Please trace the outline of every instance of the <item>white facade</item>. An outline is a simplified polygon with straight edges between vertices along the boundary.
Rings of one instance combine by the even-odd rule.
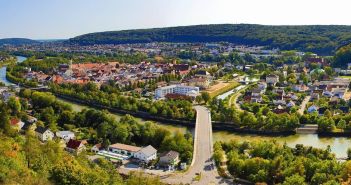
[[[56,131],[56,136],[64,140],[66,141],[64,142],[67,142],[71,139],[75,139],[75,134],[73,132],[69,131],[58,131],[57,133]]]
[[[157,150],[150,145],[148,146],[143,148],[134,154],[134,157],[142,161],[147,162],[152,161],[150,160],[155,160],[157,157]]]
[[[199,93],[200,90],[199,87],[188,86],[178,85],[169,85],[171,86],[161,87],[156,89],[155,92],[155,96],[157,99],[162,98],[163,98],[168,94],[179,94],[186,95],[190,92],[194,92]]]
[[[267,75],[266,78],[266,83],[268,84],[272,84],[275,85],[278,81],[279,83],[279,76],[275,75]]]
[[[47,130],[43,133],[36,132],[36,133],[38,137],[41,141],[45,141],[52,140],[54,136],[54,133],[49,130]]]
[[[125,155],[130,157],[134,157],[136,152],[140,151],[142,149],[139,147],[134,146],[130,145],[127,145],[119,143],[115,143],[117,144],[110,145],[108,148],[109,151],[115,153]]]

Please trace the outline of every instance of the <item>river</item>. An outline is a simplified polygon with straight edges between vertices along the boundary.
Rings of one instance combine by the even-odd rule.
[[[7,86],[14,84],[13,83],[7,80],[6,77],[6,72],[7,66],[4,66],[0,68],[0,81],[4,83]],[[17,63],[20,63],[26,60],[28,58],[21,56],[16,56],[17,60]]]

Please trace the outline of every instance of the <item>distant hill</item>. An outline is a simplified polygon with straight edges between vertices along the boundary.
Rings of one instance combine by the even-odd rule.
[[[333,66],[337,67],[346,68],[348,67],[348,63],[351,63],[351,44],[350,44],[343,46],[339,48],[336,52],[335,56],[335,60],[333,64]]]
[[[98,44],[116,44],[135,43],[158,42],[215,42],[224,41],[238,44],[267,46],[269,48],[278,48],[288,50],[296,49],[306,51],[311,51],[320,54],[330,55],[338,46],[351,42],[351,26],[322,25],[302,26],[275,26],[246,24],[218,24],[214,25],[202,25],[145,29],[117,31],[113,31],[93,33],[83,35],[72,38],[67,41],[73,44],[87,45]]]
[[[39,42],[34,40],[23,38],[6,38],[4,39],[0,39],[0,45],[6,45],[4,44],[15,45],[31,44],[39,43]]]

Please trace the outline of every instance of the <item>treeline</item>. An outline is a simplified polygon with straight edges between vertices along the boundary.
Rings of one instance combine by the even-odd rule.
[[[338,47],[347,43],[351,42],[350,26],[321,25],[301,26],[272,26],[264,25],[242,24],[218,24],[216,25],[203,25],[187,26],[163,28],[148,29],[116,31],[93,33],[82,35],[68,40],[67,43],[84,45],[103,44],[116,44],[137,43],[160,42],[228,42],[246,45],[258,45],[265,46],[269,48],[279,48],[283,50],[294,50],[309,51],[321,54],[330,55]]]
[[[152,122],[139,123],[135,118],[129,115],[124,116],[119,120],[116,119],[106,111],[101,111],[93,109],[85,109],[80,112],[76,112],[72,111],[71,107],[64,103],[57,101],[55,97],[49,93],[32,91],[27,89],[20,92],[20,95],[25,98],[30,100],[35,111],[34,115],[42,121],[44,126],[48,126],[54,131],[62,129],[74,130],[78,129],[81,134],[79,135],[80,139],[86,139],[93,143],[102,143],[105,148],[116,142],[141,146],[151,145],[159,149],[160,152],[171,150],[178,151],[180,154],[181,161],[188,162],[192,159],[193,145],[193,141],[191,133],[171,133]]]
[[[263,184],[302,185],[327,185],[350,184],[351,180],[351,161],[343,162],[339,162],[331,152],[329,147],[326,149],[318,149],[297,144],[294,149],[284,145],[280,145],[274,141],[240,142],[234,140],[226,143],[216,142],[214,148],[214,159],[219,167],[224,161],[224,154],[226,154],[228,171],[235,177],[248,180],[254,183]]]
[[[259,131],[280,132],[290,131],[294,131],[300,124],[299,115],[296,113],[290,114],[286,113],[282,114],[276,114],[270,111],[270,109],[266,107],[257,107],[252,111],[256,114],[246,111],[238,111],[236,108],[227,106],[223,100],[219,100],[215,98],[209,102],[210,109],[211,107],[211,112],[212,120],[221,122],[225,122],[233,124],[237,128]]]
[[[68,52],[44,51],[38,52],[36,51],[21,50],[17,51],[11,52],[12,55],[20,56],[24,56],[28,58],[32,57],[36,59],[41,59],[45,60],[40,62],[45,62],[46,57],[47,58],[59,58],[71,59],[75,62],[83,63],[86,62],[93,62],[91,63],[117,61],[123,63],[127,63],[136,64],[141,62],[145,60],[149,60],[148,56],[146,54],[135,51],[129,54],[123,53],[124,52],[104,53],[95,53],[75,52],[72,51]]]
[[[332,111],[326,110],[323,115],[319,115],[317,112],[305,114],[301,116],[300,120],[302,124],[317,124],[318,126],[319,132],[324,132],[328,133],[335,132],[351,132],[351,115],[350,113],[344,114],[339,114],[333,115]]]
[[[86,102],[90,104],[96,104],[118,109],[136,112],[139,111],[146,112],[152,115],[156,115],[166,117],[172,119],[176,119],[195,120],[195,111],[192,107],[192,103],[188,101],[184,100],[153,101],[146,99],[135,98],[131,96],[123,96],[119,91],[111,92],[112,91],[107,92],[103,91],[103,88],[99,88],[96,84],[92,83],[88,83],[84,85],[74,84],[50,84],[50,90],[55,93],[72,97]]]
[[[144,175],[137,173],[131,174],[123,179],[117,172],[114,165],[105,159],[99,159],[94,163],[88,160],[84,154],[78,157],[75,157],[65,152],[58,141],[48,141],[47,143],[43,144],[39,141],[33,131],[29,131],[24,137],[14,136],[16,137],[10,137],[0,133],[0,137],[1,141],[0,146],[0,184],[52,185],[50,184],[69,185],[73,184],[78,185],[92,185],[96,184],[111,185],[136,185],[141,183],[149,185],[161,185],[160,179]]]

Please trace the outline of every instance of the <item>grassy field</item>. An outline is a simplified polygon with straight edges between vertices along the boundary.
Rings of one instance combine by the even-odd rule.
[[[351,79],[351,76],[339,76],[340,78]]]
[[[228,82],[218,81],[218,83],[212,86],[204,92],[208,92],[209,93],[211,97],[215,97],[226,92],[231,90],[236,87],[240,85],[239,84],[237,81],[232,81]]]

